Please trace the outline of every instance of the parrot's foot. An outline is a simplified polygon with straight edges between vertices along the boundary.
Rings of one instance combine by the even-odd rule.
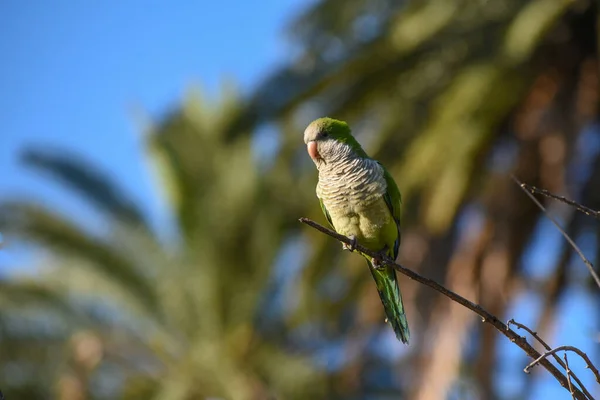
[[[382,250],[378,252],[379,256],[375,257],[372,258],[372,263],[374,268],[379,270],[384,268],[385,267],[382,263],[382,260],[387,257],[388,246],[386,245]]]
[[[372,264],[375,269],[380,270],[384,268],[384,266],[382,263],[382,258],[374,258],[376,257],[372,258]]]
[[[357,240],[355,235],[352,235],[348,237],[351,239],[351,244],[342,243],[342,248],[345,250],[350,250],[348,251],[353,252],[356,250]]]

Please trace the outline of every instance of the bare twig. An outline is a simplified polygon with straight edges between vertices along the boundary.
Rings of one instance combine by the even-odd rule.
[[[564,361],[566,368],[565,368],[570,392],[573,399],[575,399],[573,388],[571,380],[571,371],[568,364],[567,354],[565,351],[564,356]]]
[[[540,194],[550,198],[554,199],[571,206],[577,210],[587,215],[595,218],[600,219],[600,211],[594,210],[581,204],[567,198],[563,196],[556,195],[544,189],[538,188],[534,186],[525,183],[521,183],[520,186],[533,194]]]
[[[507,326],[514,325],[518,328],[526,330],[529,333],[540,343],[547,349],[545,350],[551,350],[551,347],[536,333],[538,332],[533,331],[528,327],[525,325],[515,321],[516,320],[512,319],[507,322]],[[561,359],[557,357],[559,361]]]
[[[530,334],[549,352],[552,348],[534,331],[525,325],[515,321],[516,320],[512,319],[507,322],[507,326],[514,325],[518,328],[526,330]],[[572,377],[580,387],[582,391],[589,399],[593,399],[593,397],[586,388],[578,377],[573,372],[569,370]],[[560,359],[560,357],[554,353],[552,355],[557,362],[561,367],[567,371],[568,365]],[[569,378],[569,375],[566,376]]]
[[[600,289],[600,278],[594,269],[594,267],[590,261],[588,260],[580,249],[564,230],[563,230],[555,219],[549,214],[545,208],[528,190],[524,184],[519,181],[514,175],[512,178],[523,190],[527,195],[544,213],[547,217],[555,226],[560,232],[567,241],[573,248],[578,254],[585,264],[596,283]]]
[[[554,354],[559,351],[570,351],[574,352],[580,356],[586,363],[586,368],[590,369],[594,375],[598,383],[600,383],[600,374],[598,370],[594,365],[589,358],[586,353],[579,349],[575,347],[571,346],[559,346],[541,355],[526,367],[525,366],[524,372],[529,373],[530,369],[539,363],[544,360],[549,356]]]
[[[424,277],[419,274],[396,263],[388,257],[384,257],[381,261],[382,264],[392,267],[404,275],[435,290],[459,304],[469,309],[477,314],[482,318],[482,322],[490,324],[524,351],[527,355],[536,360],[540,357],[539,363],[552,374],[563,387],[568,389],[568,381],[564,374],[548,360],[541,357],[540,353],[527,342],[527,340],[519,335],[496,317],[481,307],[481,306],[470,301],[430,279]],[[354,244],[351,239],[325,227],[307,218],[300,218],[299,221],[350,246]],[[356,243],[354,248],[360,252],[371,257],[381,258],[382,255],[366,248],[359,243]],[[578,400],[585,400],[586,396],[578,388],[574,388],[575,398]]]

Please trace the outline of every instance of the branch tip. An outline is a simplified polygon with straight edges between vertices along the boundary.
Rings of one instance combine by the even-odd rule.
[[[549,197],[557,199],[572,206],[588,215],[596,217],[600,217],[600,212],[592,210],[573,201],[560,196],[554,195],[547,191],[520,182],[517,177],[511,174],[511,179],[522,188],[525,194],[530,198],[552,223],[557,228],[561,234],[583,261],[599,289],[600,287],[600,278],[596,272],[593,265],[585,256],[581,250],[574,241],[564,230],[556,220],[556,219],[549,214],[547,210],[533,194],[534,193],[541,193]],[[531,193],[527,190],[531,190]]]

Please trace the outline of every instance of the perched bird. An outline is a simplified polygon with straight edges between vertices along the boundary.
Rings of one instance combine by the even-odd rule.
[[[395,182],[387,170],[377,161],[370,158],[353,136],[347,123],[330,118],[321,118],[312,122],[303,133],[308,153],[318,169],[318,182],[316,191],[322,210],[328,221],[335,231],[352,239],[355,246],[357,242],[369,249],[386,255],[395,260],[398,254],[400,242],[401,195]],[[395,271],[392,267],[379,265],[379,261],[363,253],[376,284],[387,318],[399,340],[408,345],[410,334]],[[352,251],[354,246],[343,246]]]

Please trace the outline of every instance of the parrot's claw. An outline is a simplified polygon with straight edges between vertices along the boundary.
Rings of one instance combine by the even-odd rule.
[[[372,260],[373,267],[378,270],[382,269],[385,267],[382,263],[382,260],[386,257],[387,257],[388,246],[386,245],[379,253],[379,257],[373,257]]]
[[[342,248],[345,250],[349,250],[350,252],[354,252],[356,249],[357,241],[356,236],[352,235],[353,236],[349,236],[350,240],[351,240],[351,244],[342,243]]]
[[[378,258],[372,258],[372,264],[375,269],[380,270],[384,268],[384,266],[382,263],[382,259]]]

